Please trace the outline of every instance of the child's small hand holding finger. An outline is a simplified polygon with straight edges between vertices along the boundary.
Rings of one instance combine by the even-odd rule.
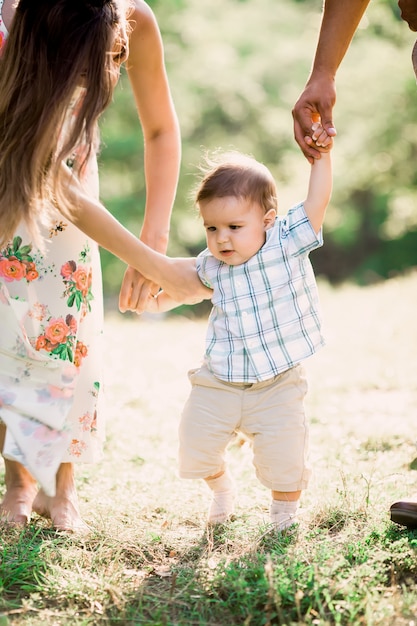
[[[311,128],[313,132],[312,134],[312,138],[318,148],[323,148],[328,149],[332,148],[333,144],[333,137],[329,136],[323,126],[318,122],[314,122]]]

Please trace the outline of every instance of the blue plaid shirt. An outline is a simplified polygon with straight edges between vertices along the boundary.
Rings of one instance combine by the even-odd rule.
[[[216,378],[231,382],[249,383],[267,380],[286,370],[315,353],[317,349],[324,345],[318,309],[318,292],[313,270],[309,258],[309,253],[323,244],[321,232],[317,235],[312,227],[301,203],[292,208],[284,218],[277,218],[273,227],[267,231],[265,243],[258,253],[243,264],[232,266],[214,258],[206,248],[197,258],[197,270],[201,281],[213,290],[212,307],[206,339],[205,363]]]

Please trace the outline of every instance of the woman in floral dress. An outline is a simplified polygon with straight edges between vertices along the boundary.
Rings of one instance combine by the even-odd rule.
[[[170,214],[176,190],[180,157],[179,130],[165,72],[161,37],[153,14],[143,0],[137,0],[129,10],[129,39],[125,37],[124,14],[115,0],[36,0],[21,0],[13,18],[13,0],[0,0],[0,107],[0,128],[7,128],[0,137],[0,418],[0,444],[3,437],[6,490],[0,509],[4,520],[21,525],[29,520],[32,510],[50,519],[58,530],[85,530],[79,511],[74,481],[74,462],[95,462],[101,457],[104,429],[98,408],[101,383],[101,344],[103,311],[100,261],[97,241],[104,246],[98,237],[89,238],[57,209],[67,202],[59,182],[59,169],[62,159],[90,197],[98,199],[98,176],[96,154],[96,119],[111,99],[121,60],[126,62],[144,134],[147,199],[141,240],[164,254],[167,244]],[[48,113],[47,90],[55,79],[55,110],[65,102],[66,117],[48,135],[43,131],[44,151],[43,161],[37,146],[32,147],[33,121],[30,117]],[[121,291],[120,308],[141,311],[141,303],[154,286],[131,267],[127,269]],[[19,59],[33,59],[28,71],[32,93],[7,101],[4,93],[25,63]],[[10,101],[23,111],[19,127],[9,114]],[[111,24],[113,53],[106,49],[98,51]],[[80,68],[77,81],[65,100],[76,66]],[[63,61],[56,77],[52,68],[61,54]],[[29,206],[33,214],[15,210],[18,205]],[[11,184],[8,170],[20,178]],[[39,169],[27,173],[34,161]],[[97,102],[92,101],[91,92],[97,92]],[[95,62],[104,67],[84,67]],[[71,55],[64,50],[70,41]],[[8,114],[12,131],[8,137]],[[67,56],[71,69],[64,69]]]

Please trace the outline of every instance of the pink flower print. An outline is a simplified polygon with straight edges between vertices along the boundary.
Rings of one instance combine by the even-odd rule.
[[[74,389],[70,387],[65,387],[61,388],[53,385],[49,385],[48,388],[48,392],[50,397],[53,398],[70,398],[72,397],[74,393]]]
[[[67,297],[67,306],[71,307],[75,305],[78,311],[81,311],[84,317],[87,312],[91,310],[90,301],[94,298],[91,291],[92,279],[92,274],[91,270],[87,271],[86,266],[81,265],[77,267],[75,261],[67,261],[61,268],[61,274],[65,286],[64,297]]]
[[[80,367],[84,358],[88,355],[88,347],[83,343],[79,341],[77,341],[75,353],[74,358],[74,363],[76,367]]]
[[[21,431],[24,436],[29,437],[33,434],[36,429],[36,426],[34,421],[25,419],[27,420],[22,420],[19,424],[20,431]]]
[[[61,268],[61,272],[60,270],[61,276],[65,279],[66,279],[70,278],[73,273],[76,269],[76,264],[75,262],[71,260],[72,261],[67,261]]]
[[[26,278],[27,282],[32,282],[32,281],[37,279],[39,275],[38,271],[36,269],[35,263],[31,262],[26,264]]]
[[[16,236],[6,247],[3,251],[0,257],[0,275],[8,282],[21,280],[25,277],[28,284],[39,277],[39,273],[31,255],[30,255],[32,244],[22,245],[22,237]]]
[[[43,350],[41,349],[47,350],[48,341],[47,340],[45,336],[46,335],[42,335],[38,337],[36,341],[35,348],[38,351]]]
[[[0,389],[0,407],[4,406],[5,405],[12,405],[14,402],[16,398],[16,394],[4,389]]]
[[[77,331],[77,322],[76,318],[72,315],[68,314],[65,319],[66,323],[69,328],[72,335],[76,335]]]
[[[12,256],[8,258],[4,258],[0,259],[0,275],[4,278],[6,282],[18,281],[26,276],[26,268],[25,264],[19,261],[16,257]]]
[[[52,385],[49,385],[45,387],[37,390],[37,402],[40,403],[56,404],[60,409],[64,409],[69,403],[71,401],[74,394],[74,387],[60,387]],[[55,400],[60,402],[52,402]]]
[[[83,358],[87,356],[88,352],[88,348],[83,342],[79,341],[77,341],[76,350],[78,350]]]
[[[74,361],[74,353],[75,336],[72,331],[76,323],[72,316],[67,316],[67,320],[71,323],[72,330],[63,318],[50,318],[48,325],[42,334],[37,337],[35,344],[36,350],[44,350],[64,360]]]
[[[75,283],[76,288],[81,292],[84,297],[87,295],[89,287],[91,282],[86,271],[83,267],[80,267],[73,273],[72,278]]]
[[[39,321],[41,321],[46,317],[47,313],[47,307],[46,305],[39,302],[37,302],[33,304],[32,309],[28,312],[29,317],[30,317]]]
[[[86,443],[76,439],[72,439],[72,440],[69,447],[69,454],[78,458],[82,455],[83,451],[85,451],[86,447]]]
[[[59,432],[42,424],[37,427],[34,432],[34,438],[45,443],[53,442],[59,439]]]
[[[95,418],[88,412],[86,412],[83,416],[79,418],[79,423],[81,424],[83,432],[88,432],[94,430],[94,426],[96,422]]]
[[[77,368],[72,365],[68,364],[62,372],[61,378],[63,382],[66,386],[74,382],[75,378],[77,377],[78,373]]]
[[[49,324],[45,331],[45,336],[48,341],[55,345],[65,342],[67,337],[70,333],[70,329],[62,318],[52,318],[49,322]]]

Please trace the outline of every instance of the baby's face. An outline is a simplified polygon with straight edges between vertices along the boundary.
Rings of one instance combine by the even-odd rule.
[[[260,205],[248,199],[230,196],[213,199],[200,203],[200,211],[206,231],[207,247],[215,258],[230,265],[240,265],[255,255],[264,244],[266,236],[265,231],[270,227],[275,216],[275,211],[269,211],[267,215]]]

